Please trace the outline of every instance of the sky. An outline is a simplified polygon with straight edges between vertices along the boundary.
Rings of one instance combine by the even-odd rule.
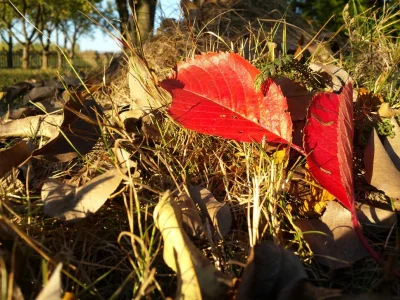
[[[93,50],[103,52],[113,52],[120,51],[120,49],[117,42],[100,29],[96,29],[93,33],[93,38],[85,36],[81,37],[78,42],[80,46],[80,51]],[[179,14],[179,6],[180,0],[159,0],[161,4],[162,11],[158,9],[156,13],[156,27],[161,16],[168,17],[173,17],[177,18]]]

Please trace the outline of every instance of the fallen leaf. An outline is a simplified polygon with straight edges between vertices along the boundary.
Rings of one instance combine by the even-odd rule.
[[[46,284],[37,297],[36,300],[61,300],[62,283],[61,279],[62,263],[59,263],[53,272],[50,278]]]
[[[206,134],[215,135],[244,142],[261,141],[265,138],[268,142],[288,144],[291,140],[292,132],[292,124],[290,115],[287,111],[288,107],[287,102],[280,89],[276,84],[272,83],[265,96],[262,91],[256,92],[254,88],[254,79],[261,72],[238,54],[222,52],[204,54],[192,60],[178,65],[176,78],[164,80],[160,85],[171,93],[173,100],[168,112],[175,120],[186,128]]]
[[[332,195],[326,190],[319,185],[311,175],[306,167],[305,174],[305,182],[309,183],[310,190],[309,193],[303,193],[299,195],[293,195],[301,201],[301,204],[297,207],[300,213],[306,216],[310,216],[321,215],[325,208],[328,201],[331,201],[337,198]]]
[[[120,171],[116,169],[112,169],[96,177],[77,189],[76,187],[60,183],[57,179],[49,179],[42,185],[41,196],[43,203],[45,215],[57,218],[63,221],[73,221],[85,218],[94,213],[105,203],[108,198],[116,189],[122,181],[122,175]]]
[[[278,77],[273,81],[281,88],[282,94],[286,97],[288,105],[288,110],[290,113],[291,118],[293,122],[303,120],[305,120],[307,115],[307,110],[312,99],[316,92],[308,91],[306,87],[297,82],[291,80],[285,77]]]
[[[33,107],[24,107],[10,111],[9,118],[14,120],[38,115],[43,114],[43,112],[42,112],[37,109]]]
[[[0,178],[1,178],[14,168],[18,167],[22,163],[26,161],[31,155],[32,149],[25,141],[22,141],[17,144],[6,150],[0,151]]]
[[[352,85],[348,84],[343,89],[341,94],[327,93],[320,93],[314,97],[309,109],[308,116],[308,120],[304,130],[304,148],[307,154],[307,161],[310,171],[313,176],[320,184],[324,188],[337,198],[349,211],[354,211],[353,182],[353,171],[352,167],[353,155],[353,137],[354,133],[353,116]]]
[[[365,178],[367,182],[379,190],[382,190],[388,196],[395,199],[400,199],[400,173],[393,163],[381,142],[375,129],[371,133],[368,143],[364,151]]]
[[[193,300],[208,299],[223,299],[227,298],[228,291],[232,288],[232,279],[227,275],[217,270],[210,262],[195,246],[190,240],[182,228],[182,217],[179,209],[175,206],[172,195],[167,191],[161,198],[154,211],[154,217],[155,223],[162,235],[164,242],[164,246],[163,255],[165,263],[177,274],[177,291],[174,299],[189,299]]]
[[[221,239],[228,234],[231,228],[232,221],[232,217],[230,209],[228,203],[218,202],[213,195],[208,189],[197,186],[191,186],[188,188],[191,197],[194,201],[199,207],[203,217],[207,218],[213,226],[215,233],[215,239],[217,240]]]
[[[57,88],[53,86],[43,86],[41,87],[35,87],[28,93],[23,97],[23,100],[25,104],[29,102],[30,101],[35,102],[50,98],[52,98],[56,95],[57,91]]]
[[[321,219],[299,219],[294,222],[296,226],[301,229],[304,238],[310,246],[317,261],[333,270],[348,267],[358,260],[368,256],[368,254],[353,228],[351,212],[335,201],[329,201],[325,211]]]
[[[174,204],[177,209],[179,209],[182,217],[182,225],[185,232],[191,236],[194,236],[198,238],[206,238],[203,222],[201,218],[198,210],[192,198],[185,194],[181,194],[174,202]]]
[[[169,95],[155,85],[155,81],[146,64],[136,55],[135,55],[130,58],[129,62],[128,83],[129,83],[130,97],[132,102],[131,109],[141,111],[143,116],[144,112],[158,108],[165,104],[165,99],[169,99]]]
[[[7,92],[5,96],[6,102],[9,104],[13,102],[14,100],[23,95],[31,89],[32,89],[34,85],[32,83],[26,82],[19,82],[12,86],[7,89]]]
[[[383,143],[385,149],[391,160],[398,170],[400,171],[400,128],[395,118],[391,118],[391,124],[393,127],[394,137],[385,136]]]
[[[59,115],[40,115],[36,116],[33,116],[11,121],[4,124],[0,125],[0,139],[4,139],[12,137],[18,137],[22,138],[29,137],[47,137],[52,138],[57,134],[63,118]]]
[[[387,102],[383,102],[385,103],[382,103],[378,111],[379,116],[382,118],[392,118],[392,117],[400,115],[400,109],[395,109],[391,108],[389,103]]]
[[[101,130],[97,124],[96,113],[101,114],[101,110],[93,99],[84,100],[83,103],[82,102],[72,99],[67,103],[65,104],[64,113],[64,117],[59,134],[42,147],[36,150],[32,154],[32,156],[39,159],[44,159],[56,162],[66,162],[72,160],[80,155],[84,155],[90,151],[97,142],[101,134]]]
[[[348,73],[342,68],[332,64],[328,64],[314,63],[314,62],[309,64],[309,68],[314,71],[319,73],[325,80],[325,84],[326,82],[334,92],[340,92],[342,88],[350,82],[352,82],[352,80]]]
[[[397,221],[397,214],[395,212],[374,207],[364,203],[357,206],[357,215],[360,222],[366,230],[374,234],[378,234],[379,233],[384,232],[392,228],[393,224]]]
[[[381,95],[378,95],[371,92],[365,88],[359,88],[357,91],[357,96],[356,100],[360,107],[365,107],[369,109],[374,109],[375,111],[375,108],[383,103],[383,99]]]
[[[250,253],[247,264],[244,270],[236,299],[241,300],[264,299],[277,299],[284,288],[289,286],[293,283],[307,278],[307,275],[301,262],[294,253],[271,243],[264,242],[255,246]]]
[[[342,294],[342,291],[338,289],[334,289],[314,286],[306,280],[304,279],[293,282],[282,290],[279,296],[278,300],[290,300],[294,299],[299,300],[312,300],[333,299],[338,300]]]

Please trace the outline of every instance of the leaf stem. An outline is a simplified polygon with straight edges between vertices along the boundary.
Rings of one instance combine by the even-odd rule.
[[[364,235],[356,214],[355,210],[354,208],[351,212],[351,217],[354,229],[358,238],[371,257],[377,262],[382,265],[383,265],[383,260],[381,256],[373,249],[369,242]]]

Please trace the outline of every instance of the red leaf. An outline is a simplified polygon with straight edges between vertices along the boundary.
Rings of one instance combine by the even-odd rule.
[[[256,92],[254,88],[254,79],[260,72],[245,59],[233,53],[220,53],[204,54],[178,66],[176,78],[164,80],[160,85],[171,93],[173,100],[169,113],[176,121],[185,127],[206,134],[215,135],[244,142],[261,141],[265,135],[267,141],[277,143],[290,143],[292,134],[292,124],[286,99],[277,85],[272,82],[265,96],[262,91]]]
[[[366,249],[376,261],[381,262],[381,258],[372,248],[364,236],[358,221],[354,204],[353,171],[352,163],[353,159],[353,138],[354,134],[352,88],[352,84],[348,83],[342,90],[341,94],[327,93],[320,93],[313,98],[308,111],[308,120],[304,130],[304,148],[307,154],[307,161],[310,167],[310,172],[319,183],[350,211],[352,223],[355,231],[358,237]]]
[[[308,113],[308,120],[304,130],[304,148],[307,154],[307,161],[310,167],[310,171],[314,177],[320,184],[340,201],[350,211],[354,211],[353,182],[353,171],[352,167],[353,153],[353,137],[354,133],[353,116],[352,85],[349,84],[345,86],[340,94],[328,93],[321,93],[316,95],[312,100]]]

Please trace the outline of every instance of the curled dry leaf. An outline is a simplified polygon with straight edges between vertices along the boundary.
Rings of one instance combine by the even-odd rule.
[[[19,137],[23,138],[36,136],[34,137],[42,136],[50,138],[54,137],[58,132],[63,119],[62,115],[39,115],[37,116],[33,116],[11,121],[0,126],[0,139],[4,139],[12,137]]]
[[[107,199],[118,187],[122,180],[122,175],[120,171],[116,169],[112,169],[91,180],[84,185],[78,188],[61,183],[55,179],[49,179],[42,185],[41,197],[44,203],[44,213],[48,216],[57,218],[64,221],[72,221],[82,219],[96,212],[104,204]]]
[[[391,118],[391,124],[393,127],[393,131],[395,135],[392,138],[388,136],[385,137],[383,143],[386,151],[393,163],[400,172],[400,128],[395,119],[396,118]]]
[[[190,186],[189,189],[190,194],[195,203],[198,205],[204,218],[207,218],[213,226],[215,232],[214,236],[216,240],[222,239],[226,235],[228,234],[231,228],[232,221],[232,217],[230,209],[228,203],[222,203],[217,201],[213,195],[208,189],[197,186]]]
[[[95,100],[91,99],[80,101],[72,99],[65,104],[64,113],[64,117],[59,134],[42,147],[34,151],[31,155],[36,158],[44,159],[56,162],[66,162],[71,160],[80,155],[84,155],[92,149],[100,137],[101,131],[97,123],[96,113],[102,114],[101,110],[96,104]]]
[[[310,246],[314,254],[317,261],[333,270],[340,268],[348,267],[358,260],[368,256],[368,253],[358,238],[356,232],[353,230],[351,214],[348,210],[335,201],[329,201],[325,211],[321,219],[299,219],[295,221],[295,225],[299,227],[303,233],[304,238]]]
[[[24,162],[30,157],[32,150],[31,146],[25,141],[22,141],[10,148],[2,151],[0,151],[0,178],[1,178],[10,171],[11,171],[13,167],[17,167]]]
[[[62,267],[62,263],[59,263],[53,272],[50,278],[42,290],[37,297],[36,300],[60,300],[61,298],[62,286],[61,275]]]
[[[395,199],[400,199],[400,173],[393,163],[381,142],[375,129],[371,133],[368,143],[364,151],[364,155],[365,177],[368,183],[378,189],[383,191],[388,196]]]
[[[176,207],[170,193],[166,192],[161,198],[154,211],[154,217],[156,226],[161,232],[164,242],[164,253],[163,251],[164,260],[168,266],[176,272],[178,277],[177,288],[175,299],[190,299],[194,300],[207,299],[225,299],[229,290],[232,286],[232,279],[227,275],[217,270],[199,250],[195,246],[190,240],[182,228],[182,217],[179,208]]]
[[[247,264],[244,270],[236,299],[241,300],[264,299],[277,299],[282,291],[292,285],[296,282],[301,281],[307,278],[303,265],[295,254],[276,245],[264,242],[255,246],[250,253]]]
[[[142,111],[142,116],[144,111],[152,110],[153,109],[158,108],[164,104],[166,100],[171,97],[163,90],[159,88],[155,85],[155,81],[153,77],[145,63],[136,55],[130,57],[129,64],[128,80],[130,92],[130,97],[132,101],[131,109]]]

